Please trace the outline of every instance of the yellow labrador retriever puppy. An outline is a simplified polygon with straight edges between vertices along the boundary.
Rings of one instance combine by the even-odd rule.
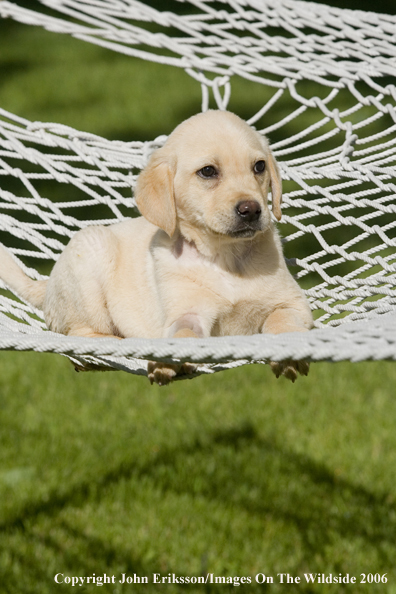
[[[200,337],[305,331],[312,327],[312,315],[306,299],[285,265],[280,240],[271,218],[267,202],[268,191],[271,186],[273,215],[281,219],[281,181],[278,168],[267,141],[233,113],[222,111],[209,111],[192,117],[177,127],[162,148],[154,153],[137,181],[136,200],[142,216],[109,226],[93,226],[80,231],[73,237],[55,265],[48,281],[34,281],[27,277],[4,250],[0,255],[0,277],[21,296],[43,310],[48,327],[58,333],[90,337]],[[151,362],[147,371],[151,383],[168,384],[177,374],[191,373],[195,366]],[[282,374],[294,382],[298,373],[306,375],[309,368],[305,361],[288,361],[270,364],[277,377]]]

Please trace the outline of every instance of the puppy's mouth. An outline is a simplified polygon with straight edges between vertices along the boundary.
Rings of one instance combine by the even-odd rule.
[[[238,222],[228,229],[220,230],[211,228],[211,232],[217,236],[221,236],[225,238],[240,239],[246,239],[253,238],[255,235],[264,231],[262,224],[259,221],[251,223],[243,223],[242,221],[238,221]]]
[[[227,234],[231,237],[236,238],[249,238],[253,237],[257,233],[262,231],[262,225],[260,220],[254,221],[249,221],[237,220],[233,228],[229,230]]]
[[[253,228],[249,226],[250,227],[246,227],[239,229],[230,230],[228,233],[229,236],[233,238],[251,238],[259,232],[261,231],[261,228],[258,228],[257,226]]]
[[[211,229],[211,232],[219,237],[229,238],[236,239],[251,239],[258,233],[264,232],[260,225],[245,225],[243,226],[239,225],[230,229],[222,231]]]

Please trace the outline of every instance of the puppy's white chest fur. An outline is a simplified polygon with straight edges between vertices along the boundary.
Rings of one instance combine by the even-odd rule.
[[[201,328],[202,335],[254,334],[260,332],[264,320],[276,305],[279,295],[277,291],[273,290],[275,278],[279,273],[279,265],[274,261],[273,250],[277,252],[272,232],[267,240],[260,238],[254,242],[247,242],[243,247],[239,245],[223,253],[219,250],[211,257],[204,256],[194,244],[181,236],[172,241],[161,233],[153,250],[154,266],[162,295],[161,302],[167,303],[170,311],[174,302],[185,301],[185,313],[189,318],[193,317]],[[174,330],[174,319],[172,313],[168,319],[171,323],[168,327]],[[165,329],[166,336],[170,331]],[[272,270],[272,264],[277,268]]]
[[[225,267],[220,254],[213,258],[209,258],[200,253],[194,243],[186,240],[180,236],[175,243],[172,249],[172,253],[175,259],[175,264],[180,273],[194,278],[196,283],[200,285],[204,284],[208,286],[217,293],[231,302],[238,298],[239,286],[238,277],[232,272]],[[238,269],[238,264],[236,261],[233,266],[234,271]]]

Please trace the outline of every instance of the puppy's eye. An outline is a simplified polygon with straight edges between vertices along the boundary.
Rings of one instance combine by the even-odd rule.
[[[264,160],[260,160],[256,162],[253,169],[255,174],[256,173],[259,174],[264,172],[265,170],[265,162]]]
[[[203,178],[206,179],[217,177],[217,171],[215,167],[209,165],[204,167],[197,172],[198,175]]]

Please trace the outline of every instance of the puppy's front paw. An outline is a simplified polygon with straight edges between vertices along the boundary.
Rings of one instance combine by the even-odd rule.
[[[151,384],[156,383],[161,386],[167,385],[174,380],[177,375],[193,374],[196,370],[196,365],[188,363],[180,364],[173,364],[149,361],[148,366],[148,378]]]
[[[273,372],[278,379],[282,375],[293,382],[297,379],[298,373],[301,375],[308,375],[309,369],[309,363],[303,360],[297,361],[289,359],[284,361],[278,362],[270,362],[270,366]]]

